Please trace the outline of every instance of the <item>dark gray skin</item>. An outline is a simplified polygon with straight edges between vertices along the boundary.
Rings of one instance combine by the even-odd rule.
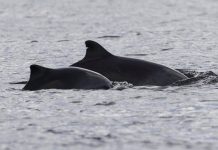
[[[74,67],[56,69],[52,69],[43,67],[38,65],[31,65],[30,68],[31,71],[29,80],[23,89],[24,90],[30,90],[51,89],[108,89],[112,87],[111,81],[110,81],[105,77],[100,74],[93,71],[82,68]]]
[[[126,81],[129,83],[131,83],[136,86],[149,85],[164,86],[169,85],[177,81],[181,80],[188,79],[188,77],[181,73],[177,71],[162,65],[142,60],[124,57],[122,57],[116,56],[110,53],[106,50],[99,44],[93,41],[90,41],[90,40],[85,42],[87,48],[85,57],[81,60],[71,65],[72,66],[76,67],[80,67],[95,71],[103,75],[112,81]]]

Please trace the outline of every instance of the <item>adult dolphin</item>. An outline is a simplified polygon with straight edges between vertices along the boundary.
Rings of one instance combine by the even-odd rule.
[[[47,68],[37,65],[31,65],[30,68],[31,71],[29,80],[23,89],[24,90],[30,90],[51,89],[108,89],[112,87],[111,82],[105,77],[100,74],[93,71],[82,68],[74,67],[54,69]]]
[[[153,85],[162,86],[169,85],[177,81],[181,80],[188,79],[185,75],[175,70],[159,64],[142,60],[124,57],[116,56],[108,52],[106,49],[96,42],[89,40],[85,42],[85,44],[87,48],[85,56],[83,59],[71,65],[72,66],[76,67],[80,67],[95,71],[103,75],[112,81],[126,81],[136,86],[149,85]]]

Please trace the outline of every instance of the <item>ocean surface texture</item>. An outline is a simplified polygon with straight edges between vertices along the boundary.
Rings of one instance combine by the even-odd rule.
[[[130,150],[134,149],[153,150],[218,150],[218,79],[213,73],[218,74],[218,1],[214,0],[0,0],[0,138],[0,150],[93,150]],[[130,57],[159,63],[176,69],[189,70],[198,76],[203,73],[203,76],[191,83],[165,87],[151,86],[134,87],[126,83],[120,83],[110,90],[54,90],[22,91],[23,85],[8,84],[12,82],[28,80],[30,72],[29,65],[36,64],[54,68],[67,67],[84,57],[86,48],[84,44],[85,40],[93,40],[98,42],[113,54],[126,57]]]

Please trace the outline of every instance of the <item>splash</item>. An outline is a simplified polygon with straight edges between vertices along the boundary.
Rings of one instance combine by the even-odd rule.
[[[116,81],[112,83],[113,87],[113,89],[118,90],[122,90],[127,89],[133,87],[133,84],[129,83],[125,81],[126,82],[118,82]]]
[[[189,79],[181,80],[174,83],[172,84],[177,86],[188,85],[194,84],[205,85],[218,83],[218,75],[211,71],[202,72],[198,72],[193,70],[185,69],[176,69],[179,71],[184,74],[188,77],[189,77]]]

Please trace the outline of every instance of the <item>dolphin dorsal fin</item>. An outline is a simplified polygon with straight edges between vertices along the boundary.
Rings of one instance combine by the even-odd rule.
[[[83,60],[90,60],[97,59],[109,56],[111,56],[113,55],[106,50],[106,49],[96,42],[94,41],[89,40],[85,42],[85,44],[87,48],[85,58],[84,56]]]
[[[39,78],[45,74],[47,70],[48,70],[50,69],[37,65],[34,64],[30,66],[30,80],[33,80]]]

